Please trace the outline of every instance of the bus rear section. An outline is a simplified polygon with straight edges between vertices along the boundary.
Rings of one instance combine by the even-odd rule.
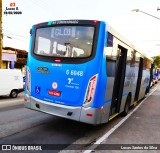
[[[58,116],[74,120],[88,123],[93,124],[99,124],[100,121],[98,113],[100,113],[99,108],[103,107],[103,103],[105,95],[105,85],[102,85],[102,81],[100,81],[102,76],[101,67],[103,56],[103,52],[105,33],[105,23],[97,21],[56,21],[52,22],[44,23],[33,26],[31,33],[31,42],[27,65],[26,85],[25,94],[25,107],[35,110]],[[102,92],[101,96],[98,96],[98,91]],[[100,101],[97,104],[96,101]]]

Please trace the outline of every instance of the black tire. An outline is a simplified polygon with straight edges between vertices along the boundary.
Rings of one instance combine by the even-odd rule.
[[[149,87],[147,87],[145,93],[145,98],[146,96],[149,92]]]
[[[125,105],[124,110],[122,113],[122,116],[126,116],[128,114],[130,106],[131,98],[130,94],[129,96],[128,94]]]
[[[10,94],[11,99],[12,98],[16,98],[18,94],[19,93],[15,90],[12,90]]]

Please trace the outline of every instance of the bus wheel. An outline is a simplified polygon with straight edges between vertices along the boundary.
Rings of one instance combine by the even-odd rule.
[[[12,90],[10,94],[11,99],[12,98],[16,98],[18,94],[19,93],[15,90]]]
[[[130,106],[131,98],[130,94],[129,96],[128,94],[125,105],[124,110],[122,113],[122,116],[126,116],[128,114]]]

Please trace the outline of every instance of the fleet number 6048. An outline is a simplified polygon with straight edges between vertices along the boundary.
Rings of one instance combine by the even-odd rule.
[[[83,71],[78,71],[80,70],[76,71],[78,70],[66,70],[66,75],[79,76],[83,76]]]

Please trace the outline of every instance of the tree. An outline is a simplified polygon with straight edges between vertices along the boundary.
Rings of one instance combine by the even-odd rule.
[[[157,55],[154,61],[154,66],[160,68],[160,54],[158,57]]]

